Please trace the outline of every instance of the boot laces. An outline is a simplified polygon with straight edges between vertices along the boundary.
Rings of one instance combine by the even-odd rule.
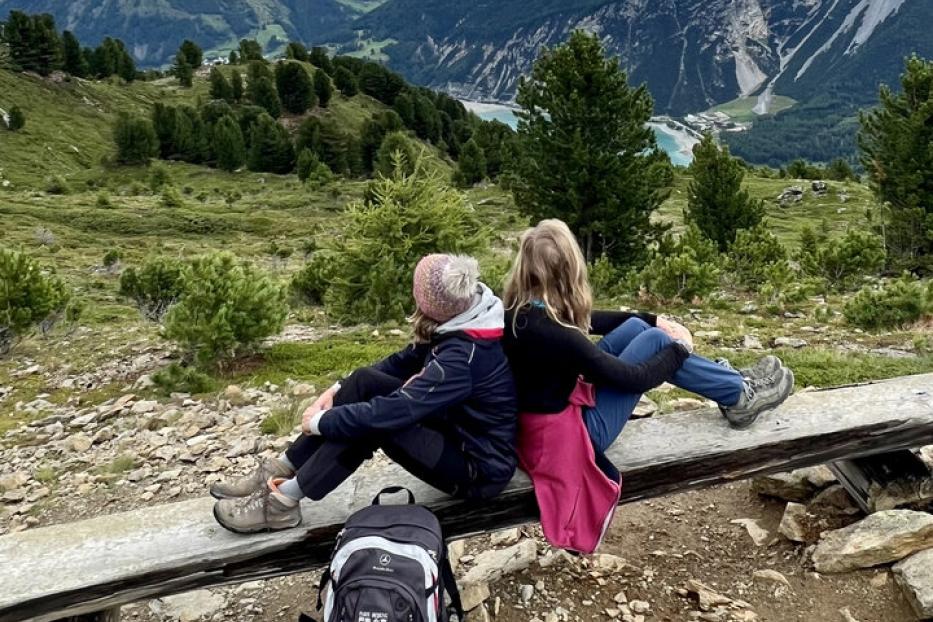
[[[269,494],[270,491],[262,490],[254,493],[234,508],[234,515],[241,515],[255,510],[264,508],[267,503]]]

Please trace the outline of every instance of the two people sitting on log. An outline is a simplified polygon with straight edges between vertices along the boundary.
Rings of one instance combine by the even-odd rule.
[[[621,475],[603,454],[618,437],[644,392],[667,382],[717,402],[729,425],[740,429],[750,426],[761,413],[778,407],[793,391],[794,375],[776,356],[766,356],[749,369],[735,370],[725,361],[715,362],[694,354],[690,331],[675,322],[647,313],[593,311],[586,264],[578,243],[566,224],[558,220],[545,220],[524,233],[503,294],[506,310],[505,350],[515,377],[519,414],[519,454],[521,467],[533,478],[544,534],[553,545],[586,553],[596,550],[620,498]],[[589,339],[589,334],[603,336],[596,344]]]
[[[480,280],[477,261],[470,257],[436,254],[423,257],[414,271],[413,292],[417,307],[413,320],[413,344],[370,367],[360,368],[319,397],[303,414],[302,433],[280,457],[265,462],[247,476],[213,485],[210,493],[218,499],[213,512],[220,525],[239,534],[293,528],[302,521],[299,503],[304,497],[320,501],[358,469],[378,449],[421,480],[450,495],[467,498],[488,498],[498,495],[511,480],[517,465],[515,448],[517,429],[515,386],[501,343],[505,323],[502,301]]]
[[[545,537],[555,546],[585,552],[596,550],[621,495],[621,475],[604,454],[620,434],[644,392],[667,382],[715,401],[731,426],[747,428],[764,412],[778,407],[794,390],[794,374],[775,356],[766,356],[749,369],[735,370],[725,361],[713,361],[694,354],[691,332],[676,322],[646,313],[593,311],[585,259],[570,229],[560,220],[546,220],[525,232],[506,284],[503,304],[478,278],[477,261],[468,257],[430,254],[415,268],[413,292],[417,307],[413,320],[414,344],[370,367],[359,369],[319,397],[303,414],[303,433],[281,457],[262,463],[251,475],[212,486],[217,522],[233,531],[245,533],[294,527],[302,521],[298,503],[304,496],[319,501],[345,480],[378,448],[418,478],[451,495],[472,498],[492,498],[507,486],[519,461],[534,483]],[[603,336],[597,344],[590,341],[589,334]]]

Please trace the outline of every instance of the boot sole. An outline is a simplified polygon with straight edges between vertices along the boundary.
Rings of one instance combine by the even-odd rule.
[[[795,376],[791,370],[787,368],[787,372],[790,378],[790,390],[787,395],[782,398],[773,405],[769,405],[757,413],[746,422],[735,423],[727,418],[727,421],[732,428],[738,430],[745,430],[754,424],[762,415],[773,412],[783,404],[793,393],[795,382]]]
[[[228,525],[223,522],[218,515],[216,505],[215,506],[212,512],[216,522],[221,526],[231,532],[243,535],[247,535],[265,533],[269,533],[294,528],[302,524],[302,519],[299,517],[298,521],[293,525],[280,527],[263,527],[251,529],[246,529],[236,528]]]

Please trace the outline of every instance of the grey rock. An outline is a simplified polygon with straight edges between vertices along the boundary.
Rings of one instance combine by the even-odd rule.
[[[743,347],[746,349],[751,349],[758,350],[764,348],[760,340],[757,336],[751,335],[745,335],[743,338]]]
[[[490,597],[490,591],[488,583],[480,581],[481,582],[462,583],[461,592],[461,599],[464,610],[469,611],[478,607]]]
[[[774,497],[788,501],[802,502],[808,500],[813,494],[835,482],[835,478],[830,470],[824,466],[799,469],[788,472],[773,474],[753,478],[752,488],[757,494]]]
[[[535,540],[527,539],[505,549],[486,551],[476,556],[473,567],[463,576],[463,584],[485,582],[490,583],[508,574],[526,569],[536,560],[537,552]]]
[[[807,346],[808,342],[804,339],[791,337],[778,337],[773,340],[774,347],[786,347],[795,349],[799,349]]]
[[[490,543],[494,546],[512,545],[518,542],[521,538],[521,531],[517,528],[513,528],[494,532],[490,537]]]
[[[933,618],[933,547],[906,558],[893,566],[893,570],[895,578],[920,619],[926,619]]]
[[[790,541],[803,543],[808,541],[808,514],[805,506],[794,502],[789,502],[786,507],[779,526],[779,532]]]
[[[149,602],[149,608],[154,614],[184,622],[192,622],[210,616],[224,608],[227,600],[222,596],[209,590],[196,590],[191,592],[166,597]]]
[[[813,560],[816,571],[824,573],[841,572],[888,563],[902,559],[916,552],[933,547],[933,514],[908,510],[888,510],[873,514],[850,526],[826,533],[813,552]]]

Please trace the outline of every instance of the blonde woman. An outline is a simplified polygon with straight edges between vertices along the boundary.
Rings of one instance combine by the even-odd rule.
[[[582,252],[565,222],[547,219],[524,233],[503,294],[506,311],[504,347],[515,378],[520,417],[519,456],[523,467],[534,479],[546,537],[559,546],[589,553],[596,548],[619,497],[619,473],[603,455],[619,435],[643,393],[667,381],[717,402],[729,424],[738,429],[750,426],[761,413],[778,406],[793,392],[794,376],[776,357],[767,356],[750,369],[737,371],[692,353],[692,339],[685,327],[651,314],[593,311],[591,291]],[[589,334],[603,336],[597,344],[589,340]]]

